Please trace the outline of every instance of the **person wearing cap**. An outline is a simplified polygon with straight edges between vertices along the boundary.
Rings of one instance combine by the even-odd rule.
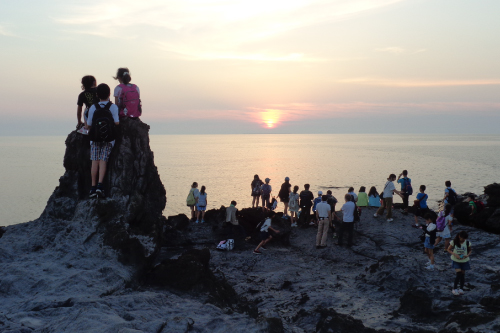
[[[285,181],[281,186],[281,188],[277,196],[281,199],[279,200],[284,203],[284,213],[283,218],[287,218],[289,198],[291,190],[291,185],[289,181],[289,177],[285,177]]]
[[[316,205],[316,217],[318,221],[318,229],[316,239],[316,248],[318,249],[322,248],[326,248],[327,235],[332,218],[331,209],[330,205],[327,203],[328,197],[327,195],[322,195],[321,199],[322,201]]]
[[[272,189],[272,187],[269,183],[271,179],[267,178],[265,180],[265,184],[262,185],[261,189],[262,209],[264,213],[266,212],[266,208],[270,205],[270,201]]]
[[[317,206],[320,202],[321,204],[323,192],[322,191],[318,191],[318,197],[315,198],[313,202],[313,208],[312,206],[313,214],[316,215]],[[308,224],[312,225],[316,224],[312,221]]]

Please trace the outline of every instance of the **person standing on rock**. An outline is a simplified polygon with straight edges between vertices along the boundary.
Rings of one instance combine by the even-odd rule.
[[[186,200],[187,206],[190,207],[191,213],[191,221],[194,221],[196,216],[196,212],[195,208],[198,201],[199,195],[198,184],[197,182],[193,182],[193,183],[190,190]]]
[[[322,191],[318,191],[318,197],[315,198],[313,202],[312,211],[313,211],[313,215],[316,216],[316,208],[318,204],[322,202],[322,197],[323,193]],[[312,221],[308,224],[311,225],[311,226],[317,224],[313,221]],[[316,222],[318,221],[316,220],[315,220]]]
[[[332,218],[331,207],[327,202],[328,196],[323,194],[321,202],[317,204],[316,209],[316,217],[318,221],[318,229],[316,239],[316,248],[318,249],[327,247],[326,243],[330,222],[331,224]]]
[[[253,199],[252,200],[252,208],[257,207],[258,209],[259,205],[259,200],[261,196],[261,187],[264,183],[262,182],[257,174],[255,174],[254,177],[253,181],[251,183],[251,195]]]
[[[293,191],[289,196],[289,208],[291,220],[291,225],[292,227],[296,227],[298,226],[297,222],[298,218],[299,204],[299,196],[298,192],[299,188],[298,186],[294,186]]]
[[[200,223],[204,223],[204,217],[206,210],[207,202],[207,198],[206,187],[202,186],[199,193],[198,198],[196,205],[197,216],[196,219],[196,223],[199,223],[200,213],[201,211],[202,218]]]
[[[401,192],[396,190],[395,186],[393,182],[397,179],[395,174],[391,174],[387,180],[386,184],[385,184],[383,192],[381,194],[381,198],[383,195],[383,204],[377,211],[374,215],[374,217],[378,217],[383,215],[386,208],[387,210],[387,222],[393,222],[392,214],[393,198],[393,194],[396,193],[401,196]]]
[[[100,102],[93,105],[89,108],[87,123],[89,131],[91,150],[91,161],[92,159],[91,173],[92,183],[89,197],[92,198],[96,196],[105,197],[103,185],[104,176],[105,176],[108,159],[115,142],[115,126],[119,124],[118,106],[109,101],[110,93],[110,87],[106,84],[100,84],[96,89],[96,93],[100,100]],[[107,133],[104,138],[104,133]],[[94,117],[96,120],[94,123]]]
[[[275,232],[275,233],[279,233],[280,231],[275,229],[271,227],[272,219],[274,217],[275,213],[272,211],[270,211],[267,216],[266,220],[265,220],[260,228],[261,238],[262,240],[253,252],[253,253],[259,255],[263,253],[258,249],[268,250],[265,246],[268,242],[272,240],[272,236],[269,233],[269,229]]]
[[[456,275],[452,292],[455,295],[460,295],[464,294],[465,271],[470,270],[470,256],[472,251],[471,242],[467,240],[468,236],[467,232],[461,231],[455,236],[454,240],[450,242],[450,246],[448,248],[448,252],[451,254],[452,266],[455,269]],[[460,283],[460,288],[457,287]]]
[[[305,184],[304,186],[304,190],[300,192],[299,196],[300,200],[300,204],[301,212],[300,210],[299,220],[301,225],[306,225],[309,221],[311,213],[312,201],[314,198],[313,193],[309,190],[310,186],[309,184]]]
[[[336,214],[336,205],[338,201],[333,195],[331,190],[327,190],[327,203],[330,205],[332,217],[331,221],[331,225],[333,232],[333,238],[335,239],[337,236],[336,231],[336,227],[337,227],[339,223],[339,219]]]
[[[408,172],[407,170],[403,170],[401,174],[398,176],[397,183],[401,185],[401,189],[403,202],[403,213],[408,215],[408,211],[409,203],[408,203],[411,190],[410,191],[411,185],[411,180],[408,176]]]
[[[351,247],[353,243],[352,238],[353,240],[354,218],[354,211],[356,207],[355,202],[354,204],[353,197],[349,194],[345,194],[345,203],[341,209],[343,213],[343,221],[339,232],[338,245],[342,246],[343,236],[345,232],[348,232],[348,236],[347,245]]]
[[[290,178],[289,177],[285,177],[285,181],[284,182],[281,186],[278,196],[280,199],[280,201],[284,203],[284,211],[283,218],[287,218],[290,192],[291,192],[291,185],[289,182]]]
[[[445,194],[443,200],[444,205],[449,204],[453,207],[455,205],[458,203],[458,197],[456,191],[452,188],[451,187],[451,181],[447,180],[445,183],[446,188],[445,190]]]
[[[271,179],[267,178],[265,180],[265,185],[264,183],[261,187],[262,199],[262,209],[265,214],[266,210],[270,205],[270,201],[272,189],[272,186],[269,184]]]
[[[424,217],[429,211],[429,209],[427,205],[428,195],[425,193],[426,187],[425,185],[421,185],[419,189],[420,193],[418,194],[414,203],[416,209],[415,212],[415,227],[419,227],[418,221],[418,217]]]
[[[434,245],[437,246],[442,239],[446,240],[445,241],[444,252],[446,253],[449,246],[450,241],[451,237],[452,224],[453,220],[452,207],[450,204],[447,204],[444,209],[444,210],[439,213],[440,218],[444,219],[444,224],[441,231],[440,226],[438,220],[436,224],[438,229],[436,241]]]
[[[427,213],[424,217],[427,224],[421,227],[424,232],[424,248],[429,260],[428,264],[425,268],[429,270],[434,270],[434,245],[436,238],[436,226],[433,215]]]

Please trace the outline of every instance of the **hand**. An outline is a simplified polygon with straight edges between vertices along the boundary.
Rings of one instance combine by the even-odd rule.
[[[79,129],[83,126],[83,122],[79,121],[78,122],[76,126],[77,131]]]
[[[461,259],[459,255],[455,253],[453,253],[453,256],[457,259]]]

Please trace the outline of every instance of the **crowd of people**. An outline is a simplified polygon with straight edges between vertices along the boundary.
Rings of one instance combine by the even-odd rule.
[[[277,199],[283,204],[282,218],[289,221],[291,228],[301,225],[317,226],[316,249],[326,249],[329,230],[333,228],[333,238],[337,240],[336,244],[342,247],[345,235],[349,247],[353,245],[354,224],[359,221],[364,207],[377,207],[374,217],[379,218],[385,214],[386,222],[393,222],[394,195],[400,196],[403,202],[401,212],[404,216],[409,214],[409,199],[414,194],[411,179],[407,176],[409,171],[405,170],[398,175],[390,174],[380,193],[373,185],[366,194],[366,186],[361,186],[356,194],[354,187],[349,188],[343,199],[344,201],[340,209],[342,219],[336,215],[337,200],[329,189],[325,194],[321,190],[317,192],[317,197],[311,192],[309,184],[303,185],[303,190],[299,192],[299,185],[292,186],[289,176],[285,178],[278,191],[277,198],[273,196],[273,190],[270,177],[263,180],[256,174],[251,183],[252,208],[261,208],[265,218],[257,227],[261,241],[252,252],[257,255],[262,254],[262,250],[267,250],[266,246],[280,230],[272,227],[272,221],[276,214],[275,210]],[[420,185],[413,204],[413,210],[415,222],[412,226],[422,230],[422,243],[428,259],[426,269],[435,270],[434,248],[444,240],[444,252],[451,255],[452,267],[457,272],[452,292],[455,296],[463,294],[465,271],[470,269],[471,244],[465,231],[458,232],[452,241],[454,215],[453,206],[458,203],[458,196],[450,181],[446,181],[442,203],[438,215],[432,213],[427,204],[428,198],[425,185]],[[198,223],[200,210],[203,214],[207,205],[206,196],[200,199],[202,191],[197,190],[198,183],[193,183],[186,203],[190,207],[192,220]],[[232,201],[226,212],[226,221],[233,231],[235,227],[247,240],[251,238],[238,223],[236,217],[236,202]],[[471,215],[477,213],[480,204],[472,195],[467,198]],[[419,216],[425,220],[424,224],[419,224]],[[395,182],[400,186],[397,190]],[[202,215],[201,223],[205,223]]]

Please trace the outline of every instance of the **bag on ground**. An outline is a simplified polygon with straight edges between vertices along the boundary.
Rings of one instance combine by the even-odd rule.
[[[234,240],[232,239],[226,239],[228,240],[224,240],[220,241],[216,248],[218,250],[225,251],[229,251],[233,250],[234,246]]]

